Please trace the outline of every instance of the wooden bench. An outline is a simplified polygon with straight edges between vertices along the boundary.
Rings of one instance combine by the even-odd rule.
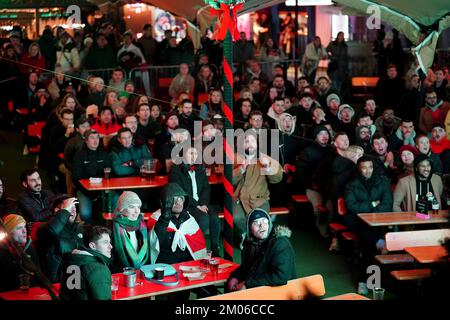
[[[450,229],[434,229],[432,230],[406,231],[398,232],[390,232],[385,235],[387,251],[403,251],[406,247],[439,245],[443,239],[450,236]],[[427,268],[422,269],[400,270],[395,270],[390,272],[394,278],[400,281],[420,280],[431,276],[431,269]],[[403,261],[409,261],[414,259],[408,254],[402,254]],[[389,260],[389,255],[382,255],[377,258],[383,261]]]
[[[292,200],[297,203],[308,203],[309,201],[306,195],[303,194],[292,195]]]
[[[330,226],[331,230],[337,232],[341,232],[341,235],[344,240],[349,241],[358,241],[359,239],[358,235],[357,235],[352,232],[348,231],[346,227],[344,225],[337,223],[332,223],[334,224],[330,224]],[[345,204],[343,197],[339,198],[337,203],[338,207],[338,214],[342,216],[343,216],[348,213]]]
[[[372,300],[364,296],[360,295],[356,293],[346,293],[348,294],[344,294],[327,298],[322,300]]]
[[[270,209],[270,215],[284,215],[289,213],[289,209],[285,207],[273,207],[271,208]],[[222,212],[221,211],[218,215],[219,218],[224,218],[224,213]]]
[[[384,255],[376,255],[375,258],[379,263],[383,265],[400,264],[406,264],[413,263],[414,261],[413,257],[408,254],[386,254]]]
[[[417,269],[401,270],[391,271],[391,275],[397,280],[401,281],[420,280],[427,278],[431,276],[431,269],[427,268],[425,269]]]
[[[337,223],[331,223],[329,226],[332,232],[336,234],[340,233],[341,232],[347,231],[347,227],[341,224]],[[338,199],[337,204],[338,210],[338,214],[342,216],[346,214],[347,213],[347,209],[345,205],[344,199],[342,197]]]
[[[42,135],[42,130],[46,123],[47,122],[41,121],[40,122],[36,122],[28,125],[27,130],[28,137],[35,137],[39,139],[40,142]],[[40,145],[38,145],[34,147],[30,147],[29,150],[30,153],[39,153],[40,149]]]
[[[426,246],[430,246],[437,245],[441,244],[441,241],[447,237],[450,237],[450,229],[434,229],[432,230],[406,231],[398,232],[392,232],[386,233],[386,245],[388,251],[403,251],[405,247]]]
[[[352,77],[352,94],[354,98],[360,98],[364,100],[366,100],[373,97],[374,95],[376,86],[379,79],[379,77]]]
[[[264,286],[213,296],[199,300],[303,300],[307,298],[320,297],[325,294],[325,288],[323,278],[321,275],[314,275],[312,276],[304,277],[288,281],[287,285],[277,286]]]

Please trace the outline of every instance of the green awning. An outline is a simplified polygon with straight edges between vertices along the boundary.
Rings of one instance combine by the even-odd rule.
[[[0,0],[0,9],[21,9],[44,8],[65,8],[71,5],[77,5],[83,8],[89,8],[96,9],[97,7],[96,5],[86,0]]]
[[[417,57],[422,70],[426,73],[428,68],[431,66],[439,35],[446,29],[450,27],[450,5],[449,0],[409,0],[405,1],[393,0],[334,0],[334,2],[367,14],[369,7],[375,5],[380,11],[380,20],[388,23],[401,32],[411,41],[417,46],[412,50]]]

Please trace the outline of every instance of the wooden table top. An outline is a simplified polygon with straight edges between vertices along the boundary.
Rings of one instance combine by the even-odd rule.
[[[364,296],[360,295],[356,293],[346,293],[348,294],[344,294],[327,298],[322,300],[372,300]]]
[[[189,280],[182,276],[182,272],[178,271],[180,266],[203,266],[200,261],[192,261],[175,264],[173,265],[179,274],[179,282],[177,286],[166,286],[158,284],[142,279],[137,279],[137,282],[142,282],[142,285],[137,285],[133,288],[129,288],[125,287],[122,272],[113,276],[120,276],[119,291],[113,296],[113,300],[132,300],[151,297],[206,286],[221,284],[227,281],[230,273],[239,266],[235,263],[231,262],[221,258],[217,258],[220,260],[219,265],[231,264],[231,266],[226,268],[220,269],[218,274],[215,276],[210,272],[206,274],[205,278],[201,280]],[[7,300],[51,300],[50,296],[45,289],[37,287],[32,287],[27,293],[17,290],[0,293],[0,298]],[[54,284],[55,292],[58,294],[60,286],[59,282],[58,284]],[[167,277],[169,282],[176,277]]]
[[[123,285],[123,274],[118,274],[121,278],[118,291],[116,297],[113,297],[113,300],[132,300],[151,297],[181,291],[207,286],[225,283],[228,279],[230,273],[238,267],[238,265],[224,259],[220,259],[220,265],[228,264],[232,264],[232,266],[222,270],[220,270],[217,276],[212,275],[211,272],[207,273],[204,279],[200,280],[189,280],[183,276],[179,269],[180,266],[204,266],[198,261],[192,261],[176,264],[173,265],[177,271],[179,276],[179,282],[177,286],[166,286],[158,284],[145,280],[137,280],[143,282],[143,285],[138,285],[133,288],[128,288]],[[176,277],[168,277],[168,281],[173,281]]]
[[[147,180],[141,177],[135,177],[116,177],[108,179],[103,178],[101,183],[92,183],[87,179],[80,179],[79,182],[86,190],[91,191],[113,190],[130,189],[151,188],[162,187],[168,183],[168,176],[155,176],[155,178],[151,180]],[[217,176],[216,174],[212,174],[208,178],[209,184],[214,185],[223,183],[223,175]]]
[[[440,210],[438,214],[429,213],[430,219],[425,219],[417,217],[415,212],[394,212],[372,213],[361,213],[357,216],[362,219],[366,223],[370,226],[381,226],[404,225],[424,224],[437,223],[444,223],[448,222],[448,210]]]
[[[433,263],[442,262],[447,255],[447,253],[444,247],[440,245],[433,246],[429,246],[409,247],[405,247],[405,251],[411,255],[417,262],[422,263]]]

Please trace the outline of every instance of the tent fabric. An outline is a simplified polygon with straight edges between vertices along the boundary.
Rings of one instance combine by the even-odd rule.
[[[369,7],[376,4],[380,10],[380,19],[388,23],[404,34],[405,36],[417,46],[411,50],[417,56],[420,66],[425,73],[432,64],[438,38],[442,31],[450,27],[450,7],[447,0],[410,0],[406,1],[390,0],[385,0],[381,1],[377,0],[333,0],[337,3],[354,9],[361,12],[367,12]]]
[[[55,8],[63,8],[67,7],[71,5],[77,5],[81,7],[93,8],[94,9],[96,8],[95,4],[91,3],[90,1],[84,0],[0,0],[0,9],[19,9],[42,8],[46,8],[50,7]]]

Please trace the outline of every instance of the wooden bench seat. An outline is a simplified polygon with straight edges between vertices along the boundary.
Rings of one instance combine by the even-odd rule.
[[[392,232],[386,233],[386,246],[389,251],[403,251],[405,247],[426,246],[439,245],[443,239],[450,236],[450,229],[435,229],[431,230],[406,231],[396,232]]]
[[[407,254],[387,254],[383,255],[376,255],[375,258],[379,263],[383,265],[400,264],[413,263],[414,259],[411,255]]]
[[[431,269],[426,268],[428,269],[421,269],[401,270],[391,271],[391,275],[396,279],[400,281],[403,281],[418,280],[427,278],[431,276]]]
[[[286,285],[278,286],[264,286],[237,291],[205,298],[199,300],[302,300],[313,297],[322,297],[325,293],[325,288],[323,278],[321,275],[315,275],[291,280]]]
[[[355,234],[351,232],[347,231],[345,232],[343,232],[342,235],[343,239],[349,241],[358,241],[359,239],[359,237]]]
[[[292,200],[297,203],[305,203],[309,202],[309,201],[306,195],[302,194],[303,195],[294,195],[292,196]]]
[[[274,207],[270,208],[270,215],[282,215],[287,214],[289,213],[289,209],[285,207]],[[219,218],[224,218],[224,213],[222,212],[221,211],[218,215]]]
[[[341,224],[337,223],[331,223],[329,226],[332,231],[336,233],[342,232],[347,230],[347,227]]]

